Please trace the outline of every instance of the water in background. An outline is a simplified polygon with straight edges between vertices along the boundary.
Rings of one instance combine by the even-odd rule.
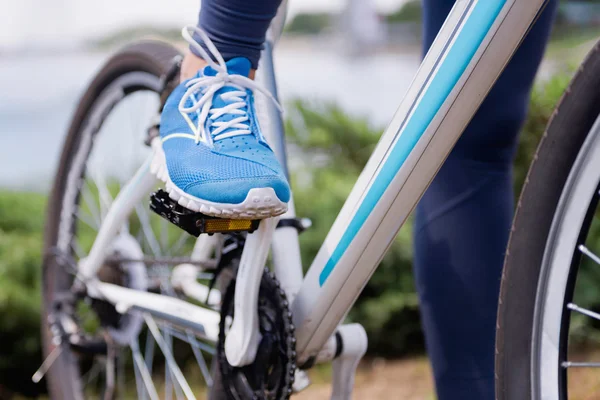
[[[0,187],[44,191],[50,187],[68,124],[79,97],[93,75],[107,58],[110,53],[96,52],[50,54],[4,57],[0,63],[0,161]],[[351,113],[366,117],[375,124],[383,127],[390,120],[419,65],[419,57],[417,53],[401,54],[378,54],[360,58],[351,59],[343,55],[318,50],[312,46],[287,46],[283,42],[276,54],[276,68],[280,94],[284,103],[294,98],[322,101],[334,101]]]

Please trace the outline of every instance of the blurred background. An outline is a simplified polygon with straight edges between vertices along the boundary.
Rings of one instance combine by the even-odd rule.
[[[179,32],[183,25],[196,23],[198,8],[197,0],[103,0],[24,0],[5,2],[0,18],[0,177],[0,399],[43,395],[45,387],[31,383],[30,377],[42,361],[39,338],[40,268],[45,205],[70,117],[89,80],[113,52],[127,42],[152,36],[184,48]],[[420,1],[404,0],[291,0],[286,31],[274,54],[281,98],[286,107],[287,131],[298,215],[311,218],[314,226],[302,238],[304,264],[310,263],[385,125],[391,118],[420,63],[421,10]],[[419,320],[418,303],[412,280],[410,223],[403,230],[348,318],[362,323],[369,333],[370,347],[357,380],[358,399],[377,398],[430,399],[434,397]],[[563,1],[550,44],[531,99],[530,111],[516,160],[515,187],[519,192],[531,157],[548,118],[577,65],[600,36],[600,1]],[[313,372],[314,385],[299,398],[327,398],[328,367]],[[320,158],[318,164],[310,161],[325,151],[336,155],[334,163]],[[600,298],[590,296],[587,308],[600,308]],[[587,332],[594,328],[583,324],[575,328]]]

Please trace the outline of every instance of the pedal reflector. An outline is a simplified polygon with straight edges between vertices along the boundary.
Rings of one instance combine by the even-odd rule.
[[[253,230],[253,220],[247,220],[225,219],[220,219],[206,219],[204,222],[204,230],[208,233],[226,232],[241,231],[248,231]]]

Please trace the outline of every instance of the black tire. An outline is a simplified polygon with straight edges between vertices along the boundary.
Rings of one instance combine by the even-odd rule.
[[[585,140],[600,112],[600,42],[594,48],[579,69],[562,98],[542,138],[531,166],[518,204],[507,250],[500,293],[496,343],[496,395],[498,400],[523,400],[534,399],[532,392],[532,344],[537,287],[545,284],[540,275],[542,262],[553,219],[562,193],[572,168]]]
[[[68,185],[69,173],[73,170],[76,156],[82,144],[82,132],[88,124],[92,125],[90,114],[99,98],[116,79],[132,73],[141,73],[152,78],[153,86],[151,90],[158,93],[159,79],[165,75],[173,65],[174,58],[180,53],[170,45],[155,41],[144,41],[127,46],[112,56],[97,74],[83,95],[72,119],[64,145],[48,206],[45,232],[43,272],[43,309],[41,324],[44,356],[48,356],[56,346],[53,342],[48,319],[55,301],[56,293],[67,291],[73,286],[73,276],[66,271],[64,257],[57,257],[56,253],[59,246],[61,223]],[[61,346],[63,350],[48,372],[47,377],[48,389],[52,399],[66,400],[83,398],[82,388],[79,381],[80,373],[76,356],[68,346]],[[149,87],[127,86],[131,92],[138,90],[149,90]],[[75,226],[70,226],[71,235],[74,234]]]

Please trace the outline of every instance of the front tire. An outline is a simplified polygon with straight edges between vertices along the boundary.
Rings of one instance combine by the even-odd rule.
[[[561,365],[541,366],[541,335],[540,320],[544,312],[550,281],[551,267],[548,260],[561,235],[559,223],[564,216],[564,204],[569,195],[569,191],[592,139],[590,133],[598,134],[598,130],[591,130],[600,114],[600,45],[596,45],[577,72],[558,106],[537,150],[518,204],[506,255],[499,302],[496,348],[496,391],[498,400],[514,400],[541,399],[541,385],[554,385],[551,390],[552,396],[543,398],[566,399],[566,372],[561,371]],[[563,306],[571,301],[574,282],[570,272],[562,282]],[[560,342],[557,346],[559,362],[565,358],[568,321],[561,326]],[[542,381],[542,367],[554,369],[552,373],[559,375],[556,382]],[[598,185],[599,176],[584,183],[593,191]],[[582,235],[587,233],[589,222],[583,221],[579,228]],[[562,265],[572,272],[577,269],[576,257],[570,265]],[[586,198],[584,203],[593,207],[594,198]],[[552,281],[552,290],[559,288],[556,281]],[[562,319],[569,314],[563,310]]]

